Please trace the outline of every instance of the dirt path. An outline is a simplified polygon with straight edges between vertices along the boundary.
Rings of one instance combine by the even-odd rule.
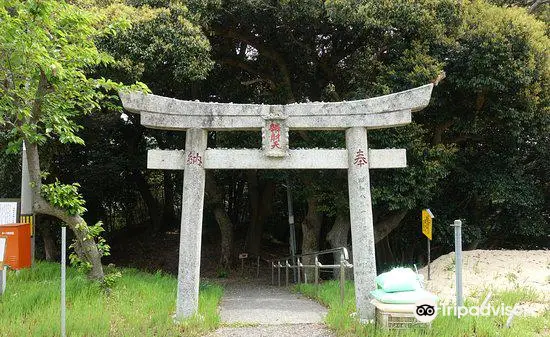
[[[264,282],[248,281],[236,281],[226,284],[220,310],[223,327],[208,336],[213,337],[254,337],[258,336],[295,337],[332,337],[333,335],[322,323],[327,312],[326,308],[317,303],[298,294],[292,293],[283,287],[270,286]]]

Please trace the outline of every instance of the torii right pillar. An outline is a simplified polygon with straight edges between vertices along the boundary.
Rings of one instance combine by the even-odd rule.
[[[370,302],[370,291],[376,289],[375,278],[377,274],[376,267],[374,233],[369,171],[368,154],[367,129],[363,127],[353,127],[346,130],[346,145],[348,153],[348,178],[349,202],[353,256],[355,290],[357,314],[361,322],[366,322],[374,318],[375,308]]]

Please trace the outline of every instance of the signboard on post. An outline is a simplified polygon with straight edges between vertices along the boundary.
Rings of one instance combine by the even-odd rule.
[[[241,274],[244,274],[244,259],[247,259],[248,257],[248,253],[241,253],[239,254],[239,258],[241,261]]]
[[[423,210],[422,211],[422,233],[430,240],[432,240],[432,220],[434,217],[433,215],[429,209],[425,209]]]
[[[431,278],[430,261],[431,263],[431,251],[432,229],[432,220],[434,217],[430,209],[423,209],[422,212],[422,233],[427,237],[428,263],[427,270],[428,268],[428,278],[426,279],[430,280]]]
[[[19,207],[19,203],[18,199],[4,199],[0,201],[0,224],[9,224],[18,223]]]

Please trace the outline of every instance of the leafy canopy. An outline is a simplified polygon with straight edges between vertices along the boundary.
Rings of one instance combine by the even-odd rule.
[[[55,138],[64,143],[84,143],[76,133],[81,127],[73,120],[76,116],[88,113],[98,107],[98,101],[110,89],[120,88],[120,85],[105,79],[91,79],[86,76],[86,71],[95,66],[112,62],[112,58],[107,54],[98,50],[93,42],[95,38],[105,33],[114,31],[116,24],[121,28],[125,25],[124,21],[116,22],[106,27],[99,25],[100,17],[64,2],[44,0],[20,1],[2,0],[0,7],[0,75],[0,127],[9,133],[10,143],[7,150],[14,153],[20,149],[22,139],[41,145],[51,138]]]

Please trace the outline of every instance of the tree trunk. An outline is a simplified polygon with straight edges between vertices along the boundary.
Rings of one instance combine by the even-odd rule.
[[[224,194],[216,182],[212,174],[207,174],[206,183],[206,193],[208,194],[207,203],[212,204],[214,215],[220,229],[221,235],[221,247],[220,266],[224,268],[230,268],[233,248],[233,224],[225,209],[224,202]]]
[[[163,174],[164,204],[163,206],[161,230],[167,230],[172,228],[176,228],[178,224],[177,221],[174,210],[174,192],[173,188],[174,180],[173,182],[172,172],[164,171]]]
[[[391,233],[394,229],[398,227],[406,215],[408,211],[405,210],[393,212],[383,217],[375,223],[374,228],[374,233],[375,243],[377,243],[383,239]]]
[[[152,226],[150,228],[152,233],[155,234],[159,232],[162,227],[162,220],[161,207],[158,201],[151,192],[150,187],[148,183],[143,175],[140,171],[132,171],[132,177],[147,207]]]
[[[52,205],[46,200],[42,196],[40,191],[42,184],[41,180],[38,147],[36,143],[31,143],[25,140],[30,178],[33,194],[33,212],[41,214],[46,214],[57,218],[65,222],[69,228],[73,231],[76,240],[75,245],[75,252],[81,260],[91,264],[91,269],[87,276],[91,279],[101,281],[105,278],[101,261],[101,254],[94,240],[90,240],[88,236],[88,229],[84,220],[80,215],[70,215],[64,210]]]
[[[260,237],[258,237],[258,223],[260,203],[260,192],[258,184],[257,171],[255,170],[247,170],[246,172],[247,178],[249,199],[250,205],[250,218],[246,241],[246,247],[247,251],[251,253],[255,252],[258,253],[261,245],[257,242],[261,240],[261,229],[260,232]]]
[[[327,235],[327,240],[330,244],[331,248],[335,248],[342,247],[348,248],[348,238],[350,230],[350,221],[349,214],[344,215],[342,214],[338,214],[330,231]],[[341,258],[341,252],[333,253],[334,259],[334,264],[340,264]],[[334,269],[334,276],[337,280],[340,274],[340,269]]]
[[[528,11],[528,13],[532,14],[535,12],[545,4],[549,2],[548,0],[534,0],[533,2],[532,0]]]
[[[220,266],[227,269],[231,266],[233,247],[233,225],[225,210],[219,205],[215,206],[213,212],[220,229],[221,235],[221,247]]]
[[[317,201],[314,196],[310,196],[307,200],[308,208],[306,216],[302,224],[302,231],[303,235],[302,246],[302,254],[312,252],[319,250],[319,241],[322,224],[323,216],[317,209]],[[314,272],[313,268],[304,268],[304,275],[306,275],[308,281],[314,280]],[[314,265],[314,256],[307,256],[303,258],[303,264],[308,265]]]
[[[258,182],[256,170],[249,170],[247,173],[249,196],[251,209],[250,224],[247,235],[247,242],[246,246],[249,253],[260,256],[263,227],[265,221],[271,212],[274,193],[275,191],[275,184],[271,181],[267,181],[261,188]]]
[[[165,206],[160,203],[151,191],[151,187],[145,175],[138,169],[133,169],[131,173],[130,179],[135,183],[138,191],[146,206],[151,224],[148,228],[149,234],[156,234],[167,227],[164,214],[166,203],[165,199]],[[129,117],[134,127],[124,128],[123,132],[126,148],[129,155],[139,158],[139,154],[140,142],[143,138],[145,128],[139,124],[139,118],[132,114]],[[165,171],[163,179],[165,198],[171,198],[171,190],[166,195],[166,184],[170,183],[171,173]],[[164,139],[155,133],[154,137],[161,146],[166,147],[166,143]],[[173,207],[173,202],[169,205]]]
[[[43,219],[37,229],[42,237],[43,243],[44,243],[45,259],[47,261],[53,262],[58,261],[59,255],[59,249],[58,251],[55,238],[52,232],[52,222],[48,219],[43,218]],[[38,219],[35,219],[35,223],[38,224]]]

